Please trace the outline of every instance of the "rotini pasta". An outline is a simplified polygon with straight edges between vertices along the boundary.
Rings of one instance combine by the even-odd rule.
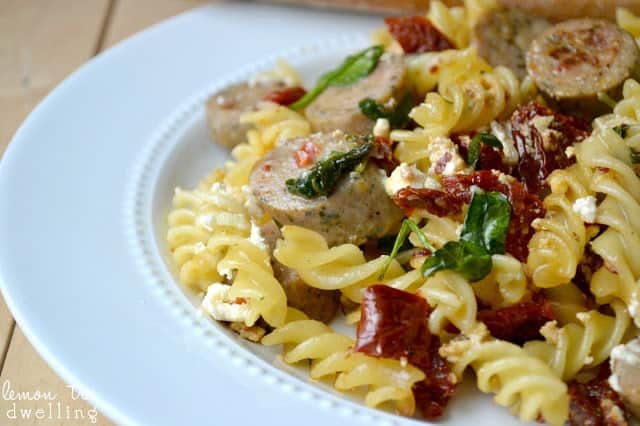
[[[433,309],[428,321],[430,332],[446,338],[445,328],[450,323],[463,333],[472,329],[476,322],[477,306],[474,292],[469,282],[457,273],[449,271],[442,271],[427,280],[423,286],[418,290],[418,294],[422,295]]]
[[[334,386],[340,391],[348,391],[364,386],[368,387],[365,404],[374,407],[386,402],[394,402],[398,411],[405,415],[412,415],[415,410],[415,400],[411,389],[413,384],[425,378],[424,372],[410,365],[403,365],[397,360],[370,357],[364,354],[350,351],[354,343],[353,339],[335,332],[331,328],[320,322],[312,320],[302,320],[291,322],[275,330],[263,338],[262,343],[266,345],[288,344],[289,349],[285,351],[284,360],[288,363],[295,363],[306,359],[313,360],[310,372],[311,378],[317,379],[338,374]]]
[[[492,271],[483,279],[473,284],[473,289],[477,298],[486,304],[494,308],[501,308],[511,306],[522,301],[528,293],[527,282],[523,266],[518,260],[508,255],[492,255]]]
[[[169,227],[167,234],[168,247],[171,252],[174,264],[178,269],[178,275],[182,284],[204,290],[208,285],[221,279],[216,270],[216,266],[224,253],[224,246],[208,247],[209,239],[216,233],[238,236],[243,238],[249,236],[251,227],[249,219],[246,214],[241,196],[220,183],[215,183],[207,190],[199,189],[188,192],[177,187],[173,201],[174,210],[170,214],[168,219]]]
[[[374,283],[382,281],[396,288],[407,289],[421,280],[420,271],[411,271],[406,273],[396,261],[392,261],[382,280],[378,279],[389,257],[382,256],[367,262],[360,248],[352,244],[345,244],[329,248],[324,238],[316,232],[295,226],[283,226],[282,231],[283,239],[279,240],[273,256],[281,263],[295,270],[300,276],[304,282],[313,287],[325,290],[342,290],[345,295],[354,302],[360,303],[362,299],[361,292],[368,286]]]
[[[616,13],[616,21],[619,27],[630,33],[635,38],[637,43],[640,44],[640,17],[637,16],[630,11],[624,8],[617,8]]]
[[[591,172],[586,165],[582,163],[583,158],[581,154],[576,164],[566,169],[554,171],[547,179],[552,192],[544,199],[543,203],[547,212],[544,218],[535,220],[532,224],[536,232],[529,243],[529,253],[527,264],[532,277],[532,281],[535,286],[543,288],[555,287],[570,282],[574,275],[588,239],[588,235],[586,225],[578,213],[574,211],[573,206],[576,200],[593,195],[589,188]],[[585,140],[582,144],[590,143]]]
[[[479,322],[472,331],[467,334],[465,339],[453,341],[441,348],[441,354],[452,363],[455,372],[459,378],[469,364],[475,370],[479,389],[484,392],[496,393],[495,400],[498,404],[512,408],[523,421],[534,421],[540,416],[551,425],[563,425],[568,416],[569,400],[566,385],[547,364],[530,355],[522,348],[514,344],[491,338],[485,326]]]
[[[547,341],[529,341],[524,346],[525,351],[548,364],[558,376],[565,380],[570,380],[584,367],[596,367],[607,359],[613,347],[621,343],[630,324],[630,317],[620,302],[616,301],[611,306],[614,312],[614,317],[606,315],[594,310],[576,314],[580,324],[570,323],[561,328],[557,327],[555,321],[549,322],[540,331]]]

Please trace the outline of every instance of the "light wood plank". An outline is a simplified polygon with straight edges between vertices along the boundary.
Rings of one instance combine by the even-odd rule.
[[[45,95],[63,78],[95,53],[153,24],[190,8],[206,4],[206,0],[115,0],[115,5],[107,18],[108,0],[86,2],[82,0],[61,0],[42,2],[38,0],[0,0],[0,70],[10,69],[9,74],[0,73],[0,153],[4,148],[18,125],[41,98]],[[77,410],[85,416],[84,422],[73,419],[52,419],[40,420],[29,419],[19,418],[10,424],[66,425],[89,424],[88,415],[94,414],[92,407],[82,400],[74,400],[70,390],[40,358],[17,327],[8,349],[0,380],[0,384],[8,380],[14,391],[39,391],[56,393],[55,410],[59,402],[64,411],[68,405],[73,417]],[[19,409],[44,409],[47,415],[50,401],[17,402]],[[0,424],[4,424],[8,412],[13,406],[13,401],[0,401]],[[0,338],[3,330],[10,331],[12,321],[4,321],[5,316],[0,316]],[[109,425],[113,424],[102,415],[98,415],[98,424]],[[4,315],[3,303],[0,307],[0,315]],[[107,25],[102,32],[103,23]]]
[[[205,0],[117,0],[115,6],[112,21],[106,34],[104,46],[108,47],[148,27],[169,17],[198,6],[202,6],[213,2]]]
[[[33,425],[54,425],[59,426],[85,424],[109,425],[113,424],[107,418],[97,412],[94,407],[82,399],[78,392],[60,380],[57,376],[32,348],[21,330],[17,327],[10,347],[2,376],[3,396],[0,400],[0,424]],[[18,393],[29,392],[31,400],[17,400]],[[37,399],[36,392],[45,393],[50,399]]]

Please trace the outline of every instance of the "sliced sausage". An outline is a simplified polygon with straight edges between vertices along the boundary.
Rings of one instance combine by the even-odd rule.
[[[362,114],[358,105],[363,98],[371,98],[380,103],[385,103],[399,93],[404,81],[405,69],[403,59],[401,55],[385,53],[381,58],[375,70],[368,76],[351,85],[329,87],[306,108],[306,117],[310,122],[314,131],[321,132],[330,132],[334,130],[341,130],[348,133],[359,134],[370,134],[375,123]]]
[[[509,6],[518,7],[533,15],[545,17],[555,22],[561,21],[574,18],[587,17],[615,20],[616,7],[623,7],[629,9],[634,13],[640,13],[640,3],[636,0],[499,0],[499,3],[505,6]]]
[[[276,260],[272,264],[275,278],[279,281],[285,291],[287,298],[288,305],[302,311],[313,319],[328,323],[332,320],[337,312],[340,305],[340,296],[341,294],[339,290],[323,290],[314,288],[304,283],[296,271],[283,265]]]
[[[477,49],[479,55],[485,59],[493,66],[505,66],[513,70],[520,79],[524,78],[527,72],[525,58],[526,53],[532,40],[551,25],[546,19],[528,15],[516,8],[506,8],[490,10],[483,15],[475,26],[473,33],[473,42]]]
[[[583,102],[596,99],[598,93],[606,93],[613,97],[619,97],[622,83],[628,78],[639,76],[640,53],[633,37],[612,23],[603,20],[585,19],[578,19],[563,22],[551,27],[534,39],[528,51],[526,59],[528,72],[534,79],[539,88],[555,101],[572,101]]]
[[[361,244],[369,238],[379,238],[397,229],[403,215],[386,194],[383,183],[386,174],[370,161],[362,173],[354,171],[345,176],[330,196],[321,196],[309,199],[289,192],[286,185],[286,180],[298,178],[315,163],[311,163],[301,168],[296,161],[296,153],[312,145],[318,157],[313,162],[320,160],[333,151],[346,152],[358,146],[358,138],[348,136],[342,132],[336,131],[331,133],[321,133],[282,141],[256,165],[250,177],[250,188],[264,210],[280,225],[291,224],[311,229],[322,234],[330,245],[345,243]]]
[[[285,291],[287,297],[288,305],[304,312],[311,318],[327,323],[333,319],[340,305],[340,291],[336,290],[323,290],[314,288],[304,283],[296,271],[288,267],[273,259],[272,264],[274,275]],[[274,249],[277,241],[282,235],[277,225],[272,220],[261,226],[260,231],[271,252]]]
[[[251,128],[250,124],[240,123],[240,116],[245,112],[255,110],[257,103],[263,99],[265,95],[273,90],[285,87],[283,82],[279,82],[240,83],[229,86],[216,93],[209,98],[206,108],[209,131],[213,140],[220,144],[231,148],[245,141],[247,131]]]
[[[612,373],[609,382],[611,386],[624,400],[627,406],[636,416],[640,416],[640,336],[625,344],[617,346],[612,350],[610,358],[611,369]]]

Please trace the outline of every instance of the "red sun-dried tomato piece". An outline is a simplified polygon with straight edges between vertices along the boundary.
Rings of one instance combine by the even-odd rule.
[[[300,168],[308,166],[314,163],[316,159],[319,152],[319,148],[314,142],[308,141],[301,146],[300,149],[296,150],[293,155],[297,165]]]
[[[386,172],[388,177],[392,172],[400,163],[393,157],[393,149],[394,143],[387,137],[377,136],[379,137],[375,137],[375,142],[369,156],[371,161]]]
[[[422,297],[383,285],[373,285],[366,289],[363,295],[362,314],[357,329],[355,350],[371,356],[398,359],[405,358],[409,363],[422,370],[426,376],[424,380],[414,385],[413,390],[417,405],[425,418],[432,419],[440,416],[455,391],[455,379],[448,364],[438,353],[440,342],[438,336],[432,336],[428,328],[427,322],[431,309]]]
[[[569,420],[566,425],[573,426],[623,426],[628,424],[629,415],[619,395],[610,386],[607,380],[611,373],[608,363],[602,363],[598,376],[591,380],[585,383],[581,383],[574,379],[568,383],[568,389],[570,400]]]
[[[480,154],[476,166],[476,170],[498,170],[509,175],[511,173],[511,169],[504,161],[504,154],[502,150],[482,143],[480,146]],[[468,148],[474,134],[473,133],[468,135],[464,134],[453,134],[450,138],[458,147],[459,152],[468,164]]]
[[[498,339],[509,341],[518,344],[522,344],[526,341],[541,338],[539,330],[546,322],[556,318],[552,310],[551,305],[546,297],[538,292],[530,301],[524,302],[514,306],[497,309],[480,309],[477,314],[477,319],[486,324],[491,334]]]
[[[422,16],[410,16],[408,17],[389,17],[385,19],[385,23],[389,32],[396,39],[403,49],[404,53],[421,53],[451,49],[455,48],[454,44],[432,24],[430,20]]]
[[[275,89],[265,94],[262,100],[270,101],[282,105],[289,105],[295,102],[305,95],[307,91],[302,87],[296,86],[294,87],[288,87],[280,89]]]
[[[523,181],[527,190],[538,195],[545,186],[548,175],[554,170],[567,167],[575,162],[575,158],[567,155],[566,148],[570,147],[586,138],[590,134],[589,124],[575,117],[562,114],[534,101],[519,107],[513,114],[511,118],[512,135],[519,155],[519,162],[517,166],[517,173],[521,181]]]
[[[397,206],[404,210],[408,217],[416,209],[424,209],[431,213],[441,217],[458,214],[462,209],[463,202],[460,198],[443,191],[434,189],[406,187],[397,192],[392,199]]]
[[[506,251],[521,261],[526,261],[528,250],[527,245],[534,233],[531,224],[533,220],[544,216],[545,212],[542,202],[538,196],[527,191],[522,183],[515,180],[501,180],[498,173],[486,170],[481,170],[468,175],[460,174],[442,177],[442,182],[446,193],[465,203],[470,202],[472,192],[471,187],[476,186],[485,191],[495,191],[505,194],[511,206],[511,217],[506,240]]]

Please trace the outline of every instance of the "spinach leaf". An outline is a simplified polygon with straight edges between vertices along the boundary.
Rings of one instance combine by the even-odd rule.
[[[372,149],[374,142],[372,137],[368,136],[363,144],[347,152],[331,152],[328,157],[317,162],[312,168],[305,172],[298,178],[286,180],[286,185],[289,192],[308,198],[312,198],[323,195],[331,195],[344,175],[350,172],[366,159]]]
[[[503,149],[503,145],[498,138],[491,134],[486,132],[480,132],[473,137],[470,143],[468,148],[467,163],[475,169],[478,159],[479,161],[481,150],[481,143],[491,146],[496,148]]]
[[[483,247],[491,254],[504,254],[505,250],[505,242],[508,228],[510,221],[511,207],[507,199],[503,194],[496,192],[492,192],[482,193],[474,192],[466,216],[460,238],[462,240],[469,241]]]
[[[459,273],[472,282],[480,280],[490,273],[492,266],[491,254],[504,254],[506,236],[510,221],[511,207],[505,196],[497,192],[479,193],[474,191],[467,213],[459,241],[450,241],[424,261],[421,269],[423,276],[428,277],[441,270],[449,269]]]
[[[479,281],[491,272],[492,264],[491,255],[482,247],[470,241],[461,240],[459,241],[449,241],[439,250],[425,260],[421,269],[423,276],[428,277],[441,270],[449,269],[459,273],[470,281]]]
[[[437,251],[435,247],[429,242],[427,238],[417,224],[410,219],[405,219],[403,222],[399,232],[396,237],[394,244],[388,259],[385,263],[379,278],[381,280],[383,279],[390,264],[396,257],[400,249],[402,248],[410,232],[414,232],[420,241],[422,245],[433,253]]]
[[[301,98],[288,107],[297,111],[305,107],[330,86],[339,86],[350,85],[367,76],[376,68],[380,58],[384,51],[383,46],[377,45],[368,48],[354,55],[347,57],[343,63],[337,68],[322,75],[318,80],[313,89],[308,92]]]
[[[371,120],[375,121],[379,118],[385,118],[389,120],[390,127],[393,129],[403,128],[407,126],[411,119],[409,113],[416,103],[414,96],[411,92],[406,92],[394,109],[390,110],[385,108],[379,104],[372,98],[365,98],[359,102],[359,107],[362,113]]]

